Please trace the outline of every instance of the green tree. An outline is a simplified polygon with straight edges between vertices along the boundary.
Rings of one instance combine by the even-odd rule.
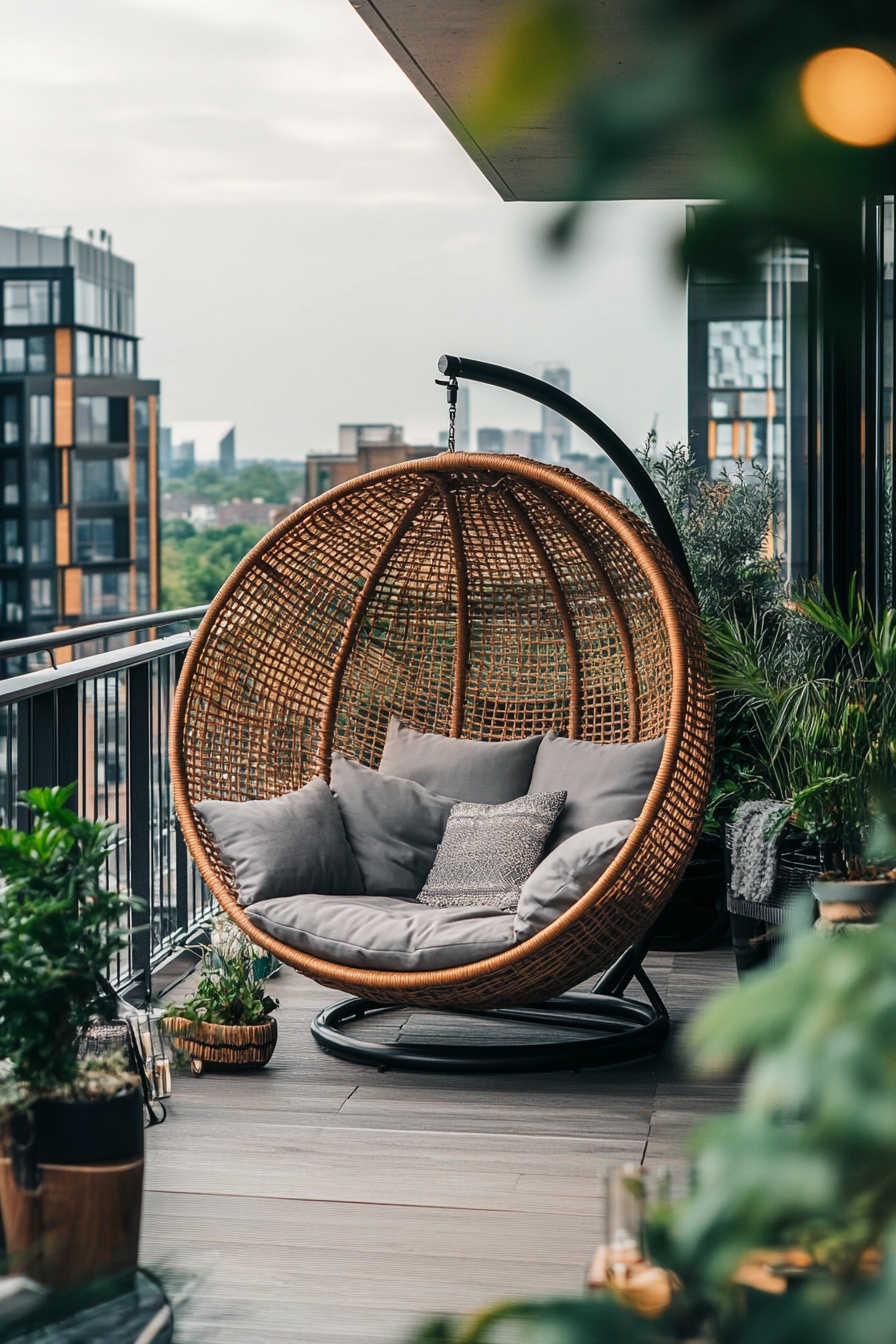
[[[280,470],[266,463],[255,463],[242,468],[236,476],[226,476],[213,466],[203,467],[183,479],[168,479],[165,486],[170,490],[198,496],[213,504],[235,499],[248,500],[260,499],[267,503],[284,504],[304,488],[304,466],[298,463],[295,470]]]
[[[181,520],[163,524],[162,561],[162,604],[168,610],[210,602],[242,558],[265,535],[265,529],[240,524],[197,532]],[[190,528],[191,535],[183,533],[185,527]]]

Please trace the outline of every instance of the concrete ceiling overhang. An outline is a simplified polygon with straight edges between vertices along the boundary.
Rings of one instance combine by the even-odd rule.
[[[504,200],[563,201],[575,195],[577,161],[573,139],[560,111],[542,116],[536,125],[521,126],[498,147],[486,150],[465,127],[461,109],[482,68],[490,34],[506,5],[505,0],[351,0],[353,7]],[[663,62],[662,44],[647,16],[646,0],[593,0],[588,7],[591,40],[590,65],[596,79],[650,69],[651,62]],[[683,135],[679,143],[620,177],[602,199],[691,199],[716,195],[706,177],[705,145],[698,133]]]

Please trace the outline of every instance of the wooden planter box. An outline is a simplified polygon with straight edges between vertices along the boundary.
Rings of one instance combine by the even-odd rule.
[[[265,1017],[259,1023],[249,1026],[229,1026],[197,1022],[186,1018],[172,1017],[163,1019],[163,1028],[171,1037],[173,1045],[190,1056],[192,1073],[199,1075],[206,1064],[229,1069],[258,1068],[267,1064],[273,1054],[277,1039],[277,1023],[273,1017]]]

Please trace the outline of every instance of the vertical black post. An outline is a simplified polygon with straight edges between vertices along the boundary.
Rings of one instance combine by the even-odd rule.
[[[128,669],[127,680],[128,861],[130,892],[140,903],[140,908],[132,914],[133,926],[131,941],[131,968],[133,973],[142,977],[148,993],[150,988],[151,933],[153,914],[152,903],[151,843],[150,686],[149,664],[138,664]]]
[[[873,607],[886,600],[885,551],[885,466],[887,450],[884,399],[884,248],[883,199],[879,197],[854,201],[850,246],[832,257],[813,257],[810,299],[810,437],[809,469],[810,543],[815,569],[826,589],[843,600],[854,573]]]
[[[814,473],[816,518],[814,530],[816,572],[827,590],[844,600],[853,573],[864,579],[863,529],[865,520],[865,435],[863,422],[864,378],[864,289],[865,285],[863,203],[857,198],[853,210],[851,250],[824,257],[813,266],[815,333],[811,387],[810,421],[816,430]]]
[[[79,775],[78,733],[79,729],[79,707],[78,684],[73,684],[61,688],[55,693],[56,705],[56,783],[64,786],[75,782]],[[68,805],[78,809],[77,791]]]
[[[37,787],[50,787],[58,782],[56,775],[56,713],[55,692],[47,691],[31,698],[21,706],[25,713],[20,715],[20,723],[27,736],[26,761],[20,761],[19,778],[21,790]]]

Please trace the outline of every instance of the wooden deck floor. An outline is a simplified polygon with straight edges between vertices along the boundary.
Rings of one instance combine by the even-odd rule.
[[[466,1311],[508,1296],[576,1292],[603,1224],[603,1170],[612,1162],[680,1159],[684,1134],[693,1123],[730,1105],[730,1089],[688,1081],[672,1039],[660,1059],[604,1071],[481,1078],[376,1072],[325,1056],[312,1043],[307,1024],[315,1011],[338,996],[285,970],[274,982],[281,1035],[273,1061],[262,1073],[177,1078],[167,1123],[150,1132],[142,1262],[161,1271],[185,1295],[178,1312],[179,1344],[257,1344],[278,1339],[311,1344],[401,1344],[422,1315]],[[724,948],[704,954],[655,954],[648,965],[677,1025],[712,991],[735,980],[731,950]],[[427,1015],[407,1014],[402,1031],[424,1031]]]

